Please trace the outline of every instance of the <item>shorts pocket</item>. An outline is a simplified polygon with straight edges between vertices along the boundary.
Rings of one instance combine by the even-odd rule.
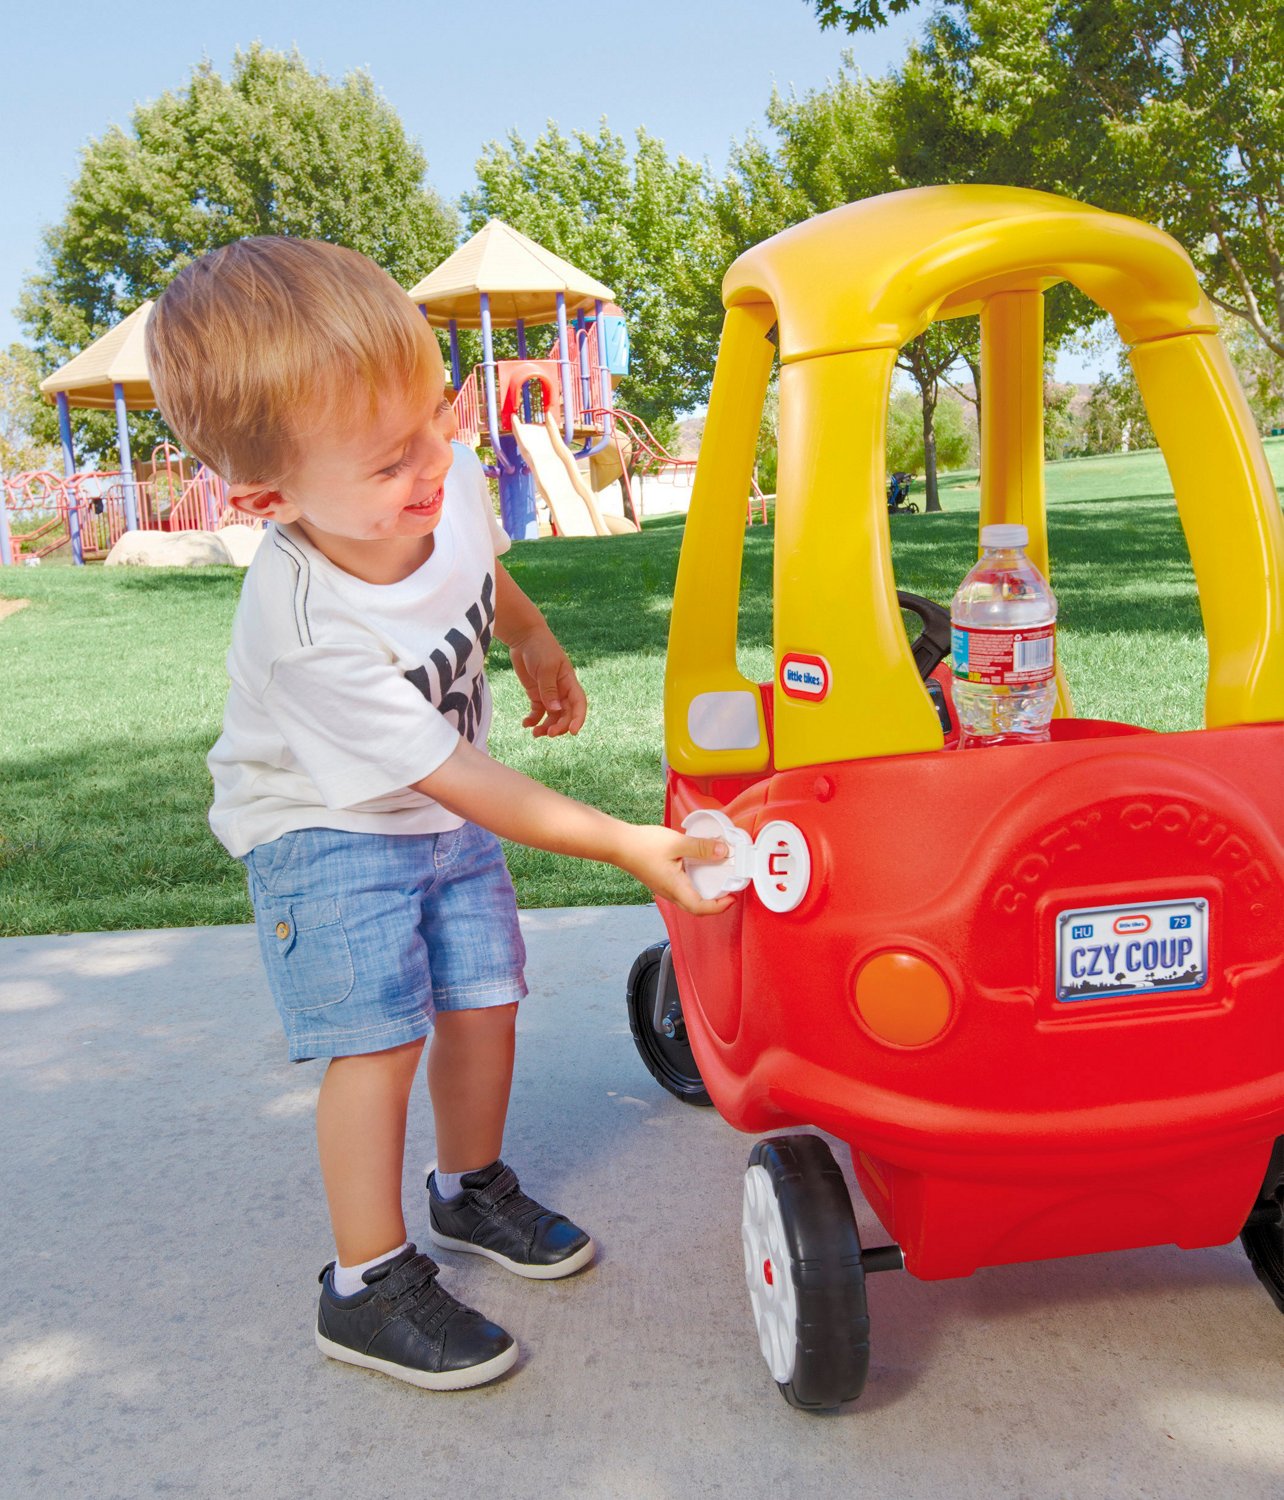
[[[355,983],[355,971],[349,943],[337,902],[332,898],[312,898],[283,902],[265,901],[258,914],[264,956],[278,1000],[288,1011],[316,1010],[342,1002],[351,992]]]
[[[449,867],[460,853],[465,837],[471,825],[466,823],[457,828],[436,834],[434,850],[434,868],[438,873]]]
[[[296,830],[284,834],[267,843],[256,846],[248,852],[243,861],[253,876],[264,890],[272,893],[279,886],[281,877],[288,866],[300,832]]]

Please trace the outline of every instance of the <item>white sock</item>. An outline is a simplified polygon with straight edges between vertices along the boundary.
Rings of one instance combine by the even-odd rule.
[[[434,1186],[437,1197],[444,1201],[450,1201],[458,1197],[462,1191],[462,1178],[465,1173],[446,1173],[437,1168],[434,1173]]]
[[[392,1251],[383,1253],[370,1260],[352,1267],[345,1267],[336,1260],[332,1273],[332,1278],[335,1291],[338,1296],[345,1297],[351,1296],[365,1289],[366,1285],[362,1279],[363,1274],[399,1254],[407,1248],[408,1242],[404,1242]]]

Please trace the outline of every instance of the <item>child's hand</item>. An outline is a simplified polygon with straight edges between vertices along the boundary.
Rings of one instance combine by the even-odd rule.
[[[547,626],[542,626],[509,644],[513,666],[530,702],[530,711],[522,720],[523,726],[532,729],[534,737],[555,737],[565,733],[577,734],[585,720],[587,712],[586,695],[565,652]]]
[[[729,894],[715,900],[707,900],[700,897],[683,867],[683,860],[718,862],[727,859],[728,847],[722,840],[692,837],[664,827],[625,825],[626,831],[621,837],[620,851],[615,862],[638,879],[657,895],[673,902],[689,913],[700,915],[711,915],[726,911],[734,902],[734,896]]]

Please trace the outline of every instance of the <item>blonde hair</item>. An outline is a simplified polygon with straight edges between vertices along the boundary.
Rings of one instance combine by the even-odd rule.
[[[152,387],[164,418],[191,453],[228,482],[278,484],[292,471],[306,438],[347,415],[364,392],[372,413],[381,396],[391,393],[408,400],[427,399],[432,375],[439,366],[435,336],[405,293],[384,271],[356,251],[321,241],[255,236],[212,251],[184,268],[155,303],[145,334]]]

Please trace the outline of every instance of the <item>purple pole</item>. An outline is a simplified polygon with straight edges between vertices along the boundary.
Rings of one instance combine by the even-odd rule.
[[[127,530],[138,530],[138,519],[127,424],[127,413],[123,386],[118,382],[113,384],[120,461],[121,465]]]
[[[457,321],[452,318],[449,323],[449,334],[452,380],[456,393],[461,389],[460,351],[459,346]]]
[[[56,398],[64,471],[64,477],[71,478],[75,473],[75,464],[73,440],[69,411],[69,400],[66,392],[58,392]],[[84,564],[78,498],[73,487],[68,494],[68,527],[73,563],[79,566]]]
[[[579,360],[583,410],[587,414],[591,408],[592,403],[591,382],[588,355],[588,341],[586,335],[586,320],[582,312],[577,317],[577,331],[580,336],[577,340]]]
[[[571,370],[565,298],[565,294],[559,290],[557,294],[557,320],[559,359],[561,370],[561,376],[565,438],[568,445],[573,441],[573,428],[571,406]]]
[[[4,484],[0,482],[0,566],[7,566],[13,562],[7,506],[8,491]]]
[[[513,473],[513,465],[503,450],[500,442],[495,360],[494,355],[491,318],[488,293],[481,293],[480,300],[483,346],[483,364],[487,413],[487,430],[498,466],[505,473]]]

